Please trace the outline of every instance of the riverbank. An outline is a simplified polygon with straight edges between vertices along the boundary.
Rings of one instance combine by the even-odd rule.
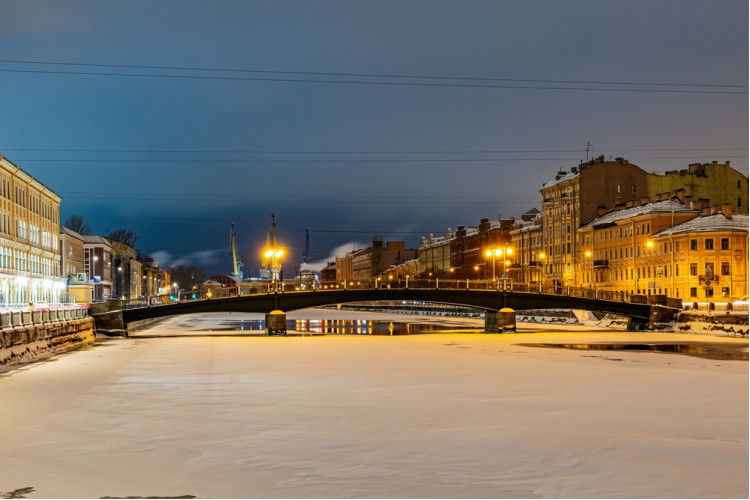
[[[530,347],[523,343],[656,339],[706,340],[705,336],[526,325],[521,333],[500,335],[450,333],[395,336],[339,335],[279,337],[254,336],[242,331],[209,331],[204,327],[226,320],[228,316],[203,315],[170,319],[142,332],[143,337],[107,339],[88,349],[55,356],[45,363],[25,365],[0,375],[4,428],[0,445],[0,496],[22,490],[27,498],[170,497],[189,495],[204,498],[479,498],[746,497],[748,493],[748,362],[656,353],[584,351]],[[289,315],[293,319],[332,319],[334,311],[306,310]],[[454,327],[470,326],[469,320],[455,319]],[[717,341],[746,344],[744,339],[726,338]]]

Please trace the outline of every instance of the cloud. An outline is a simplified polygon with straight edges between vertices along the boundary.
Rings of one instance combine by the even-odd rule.
[[[335,262],[335,258],[341,258],[354,249],[362,249],[367,248],[369,244],[353,241],[336,247],[332,249],[330,255],[324,259],[303,265],[303,269],[308,270],[319,271],[327,266],[329,262]]]
[[[220,263],[220,255],[226,253],[226,248],[217,248],[219,249],[202,250],[176,257],[171,254],[168,250],[160,250],[151,254],[151,255],[159,264],[161,268],[165,268],[183,265],[193,265],[203,267],[208,267]]]

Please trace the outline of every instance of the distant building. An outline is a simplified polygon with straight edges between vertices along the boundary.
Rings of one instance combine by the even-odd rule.
[[[404,241],[391,241],[385,242],[381,239],[374,238],[371,246],[365,249],[352,251],[342,258],[336,258],[336,281],[369,282],[383,273],[390,266],[416,257],[416,250],[407,250]]]
[[[539,210],[533,209],[523,214],[520,220],[516,221],[510,232],[511,246],[514,250],[513,262],[510,269],[512,280],[528,283],[539,283],[544,281],[543,266],[547,257],[543,249],[542,224],[542,216]]]
[[[332,262],[328,262],[325,268],[321,269],[321,282],[331,282],[336,281],[336,261]]]
[[[90,278],[85,272],[84,251],[84,240],[82,236],[76,232],[66,227],[61,226],[60,239],[60,249],[62,277],[66,280],[66,284],[69,296],[77,303],[92,303],[92,297],[93,285]]]
[[[504,274],[508,276],[513,256],[496,261],[493,270],[493,260],[485,254],[489,249],[510,247],[511,243],[510,231],[515,223],[515,219],[501,219],[495,222],[485,218],[480,220],[480,226],[467,228],[458,225],[452,247],[451,266],[453,270],[450,275],[457,279],[490,279],[494,276],[498,278]],[[503,264],[508,260],[509,264]]]
[[[93,287],[93,301],[101,301],[112,297],[113,292],[112,269],[112,248],[110,243],[107,239],[97,235],[81,235],[84,242],[84,271],[89,279]]]
[[[134,299],[141,297],[142,277],[142,265],[137,259],[137,251],[128,245],[118,241],[108,239],[111,246],[112,262],[112,267],[113,295],[115,298],[128,299]]]
[[[418,251],[420,266],[419,270],[421,277],[426,278],[438,277],[448,273],[451,266],[451,249],[452,243],[456,236],[449,227],[443,235],[437,236],[430,234],[426,237],[422,237]]]
[[[648,186],[649,196],[653,198],[658,194],[680,189],[684,189],[685,195],[694,200],[705,199],[713,206],[731,204],[734,213],[748,214],[748,177],[741,173],[731,168],[729,161],[722,163],[715,162],[703,164],[697,163],[689,165],[688,169],[669,171],[664,174],[648,174]]]

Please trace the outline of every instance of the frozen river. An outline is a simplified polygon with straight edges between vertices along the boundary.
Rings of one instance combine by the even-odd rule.
[[[518,334],[492,335],[460,332],[462,327],[481,331],[482,321],[429,318],[424,321],[450,329],[444,332],[415,335],[310,335],[266,337],[224,328],[235,321],[262,319],[262,315],[229,313],[173,318],[128,338],[107,339],[90,348],[0,373],[0,498],[200,497],[205,498],[425,498],[744,497],[748,496],[748,361],[650,352],[552,349],[527,345],[541,343],[712,342],[732,352],[747,352],[747,339],[520,324]],[[288,314],[289,320],[380,319],[387,321],[418,321],[415,317],[323,310],[304,310]]]

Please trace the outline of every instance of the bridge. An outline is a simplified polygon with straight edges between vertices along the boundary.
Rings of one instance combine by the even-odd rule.
[[[539,309],[577,309],[616,314],[630,318],[632,329],[655,328],[655,323],[671,321],[670,316],[675,317],[680,308],[673,302],[670,308],[666,300],[654,301],[642,296],[627,296],[614,292],[602,293],[587,289],[570,289],[542,290],[528,287],[522,290],[482,289],[467,288],[395,288],[342,288],[325,290],[272,292],[214,298],[205,298],[148,306],[144,301],[127,304],[120,313],[124,330],[130,323],[162,317],[186,314],[212,312],[228,312],[269,313],[273,311],[290,311],[304,308],[352,303],[391,301],[414,301],[465,306],[484,310],[488,328],[487,318],[496,318],[499,311],[512,311],[515,326],[515,311]]]

